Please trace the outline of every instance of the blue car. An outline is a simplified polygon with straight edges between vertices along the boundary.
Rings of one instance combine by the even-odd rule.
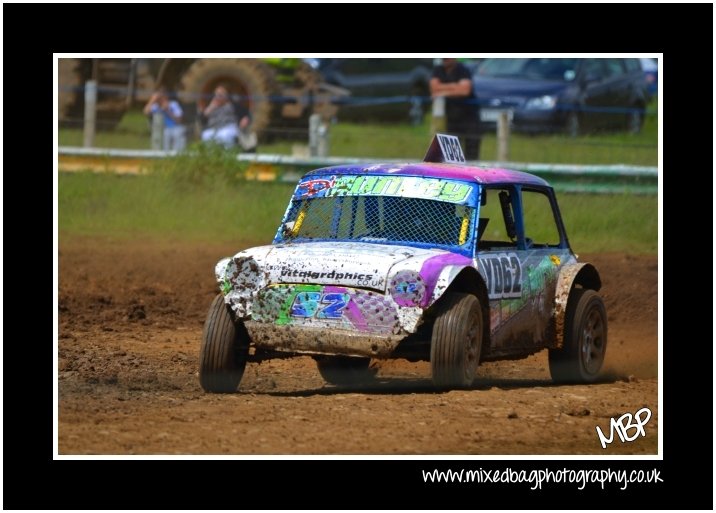
[[[603,58],[491,58],[483,61],[478,67],[473,78],[474,90],[480,104],[480,119],[484,128],[489,129],[494,125],[501,110],[509,110],[514,130],[525,132],[550,132],[563,131],[573,136],[586,132],[605,129],[627,130],[633,133],[640,132],[643,123],[645,107],[649,99],[646,80],[638,59]]]
[[[650,58],[641,58],[639,59],[648,88],[648,91],[651,96],[656,96],[658,92],[658,63],[656,59]]]

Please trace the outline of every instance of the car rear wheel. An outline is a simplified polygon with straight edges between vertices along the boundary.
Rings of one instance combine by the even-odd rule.
[[[329,383],[337,385],[355,385],[364,384],[371,381],[374,377],[376,373],[376,369],[370,367],[370,358],[343,356],[316,356],[315,359],[321,376]]]
[[[576,112],[570,112],[567,116],[565,127],[565,132],[571,137],[576,137],[580,135],[581,131],[579,114]]]
[[[224,298],[220,293],[214,300],[209,310],[204,327],[202,345],[200,353],[199,378],[201,386],[206,392],[219,393],[231,393],[236,391],[244,372],[247,360],[250,340],[244,325],[233,321],[228,305],[224,302]]]
[[[590,383],[596,381],[603,365],[607,344],[607,319],[605,307],[601,298],[594,290],[582,289],[572,289],[567,308],[564,329],[564,343],[562,349],[549,349],[549,368],[553,381],[561,383]]]
[[[636,134],[640,133],[643,125],[644,117],[644,113],[640,106],[635,106],[627,115],[627,128],[628,132],[632,134]]]
[[[479,299],[472,294],[458,293],[448,293],[433,326],[430,357],[433,383],[440,388],[457,388],[470,386],[475,376],[481,352],[483,325],[482,312]]]

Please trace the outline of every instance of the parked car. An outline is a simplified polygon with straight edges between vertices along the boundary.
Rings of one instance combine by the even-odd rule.
[[[651,96],[656,96],[658,92],[658,63],[656,59],[650,58],[641,58],[639,59],[648,88],[648,91]]]
[[[556,382],[594,382],[600,373],[607,345],[607,314],[599,294],[601,279],[594,265],[579,262],[570,247],[553,189],[545,180],[524,172],[467,166],[457,138],[438,134],[422,163],[333,166],[308,172],[299,182],[271,245],[249,248],[217,263],[215,273],[220,292],[210,307],[203,333],[199,371],[200,384],[207,392],[231,392],[237,390],[247,362],[304,355],[313,355],[324,380],[338,385],[368,381],[374,374],[370,359],[404,358],[430,361],[433,383],[441,388],[470,386],[480,361],[522,358],[547,348],[551,375]]]
[[[515,130],[529,132],[564,131],[573,136],[583,132],[601,129],[625,129],[633,133],[639,132],[643,124],[645,108],[649,98],[646,82],[638,59],[606,58],[491,58],[483,61],[478,67],[473,80],[475,93],[481,106],[481,121],[487,128],[493,127],[500,110],[509,109],[512,114],[512,124]]]
[[[429,82],[433,67],[433,59],[405,58],[323,58],[311,60],[323,77],[325,82],[347,89],[352,94],[344,100],[339,119],[358,120],[382,120],[405,121],[409,119],[419,123],[430,104]]]

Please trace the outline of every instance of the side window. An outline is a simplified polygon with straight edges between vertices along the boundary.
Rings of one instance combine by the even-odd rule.
[[[478,234],[478,250],[486,250],[517,246],[515,219],[515,212],[511,205],[516,193],[509,189],[499,188],[495,189],[485,188],[481,190],[484,197],[482,200],[479,213]]]
[[[605,59],[606,68],[607,76],[612,77],[617,77],[623,75],[625,72],[622,62],[622,59]]]
[[[582,66],[582,76],[586,79],[590,81],[595,80],[593,81],[604,79],[603,59],[584,59]]]
[[[626,68],[628,72],[641,71],[641,64],[640,64],[638,59],[624,59],[624,61]]]
[[[522,189],[522,196],[523,219],[528,248],[530,239],[533,247],[558,246],[560,243],[560,235],[557,226],[554,212],[548,196],[542,192],[525,189]]]
[[[341,60],[340,64],[340,71],[346,75],[360,75],[374,72],[376,65],[380,66],[380,59],[372,58],[349,58]]]
[[[391,59],[379,59],[381,64],[380,69],[376,68],[376,71],[390,73],[403,73],[411,71],[418,66],[418,59],[402,58],[393,58]]]

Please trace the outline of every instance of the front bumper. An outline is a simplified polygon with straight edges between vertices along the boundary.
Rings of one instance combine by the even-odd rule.
[[[518,109],[514,111],[511,125],[514,131],[525,133],[547,133],[563,131],[566,120],[566,113],[558,110],[532,110]],[[483,121],[481,125],[482,132],[493,132],[496,128],[496,123]]]
[[[399,296],[400,305],[392,296],[372,290],[338,286],[302,284],[274,284],[261,289],[251,301],[250,314],[242,318],[253,343],[257,348],[308,354],[333,354],[389,358],[400,342],[416,330],[421,321],[423,310],[418,304],[424,291],[417,287],[413,293],[404,293]]]
[[[383,335],[352,332],[347,330],[302,326],[284,326],[248,320],[244,324],[255,347],[265,349],[295,353],[358,356],[380,358],[389,358],[403,339],[407,337],[407,333],[400,335]]]

